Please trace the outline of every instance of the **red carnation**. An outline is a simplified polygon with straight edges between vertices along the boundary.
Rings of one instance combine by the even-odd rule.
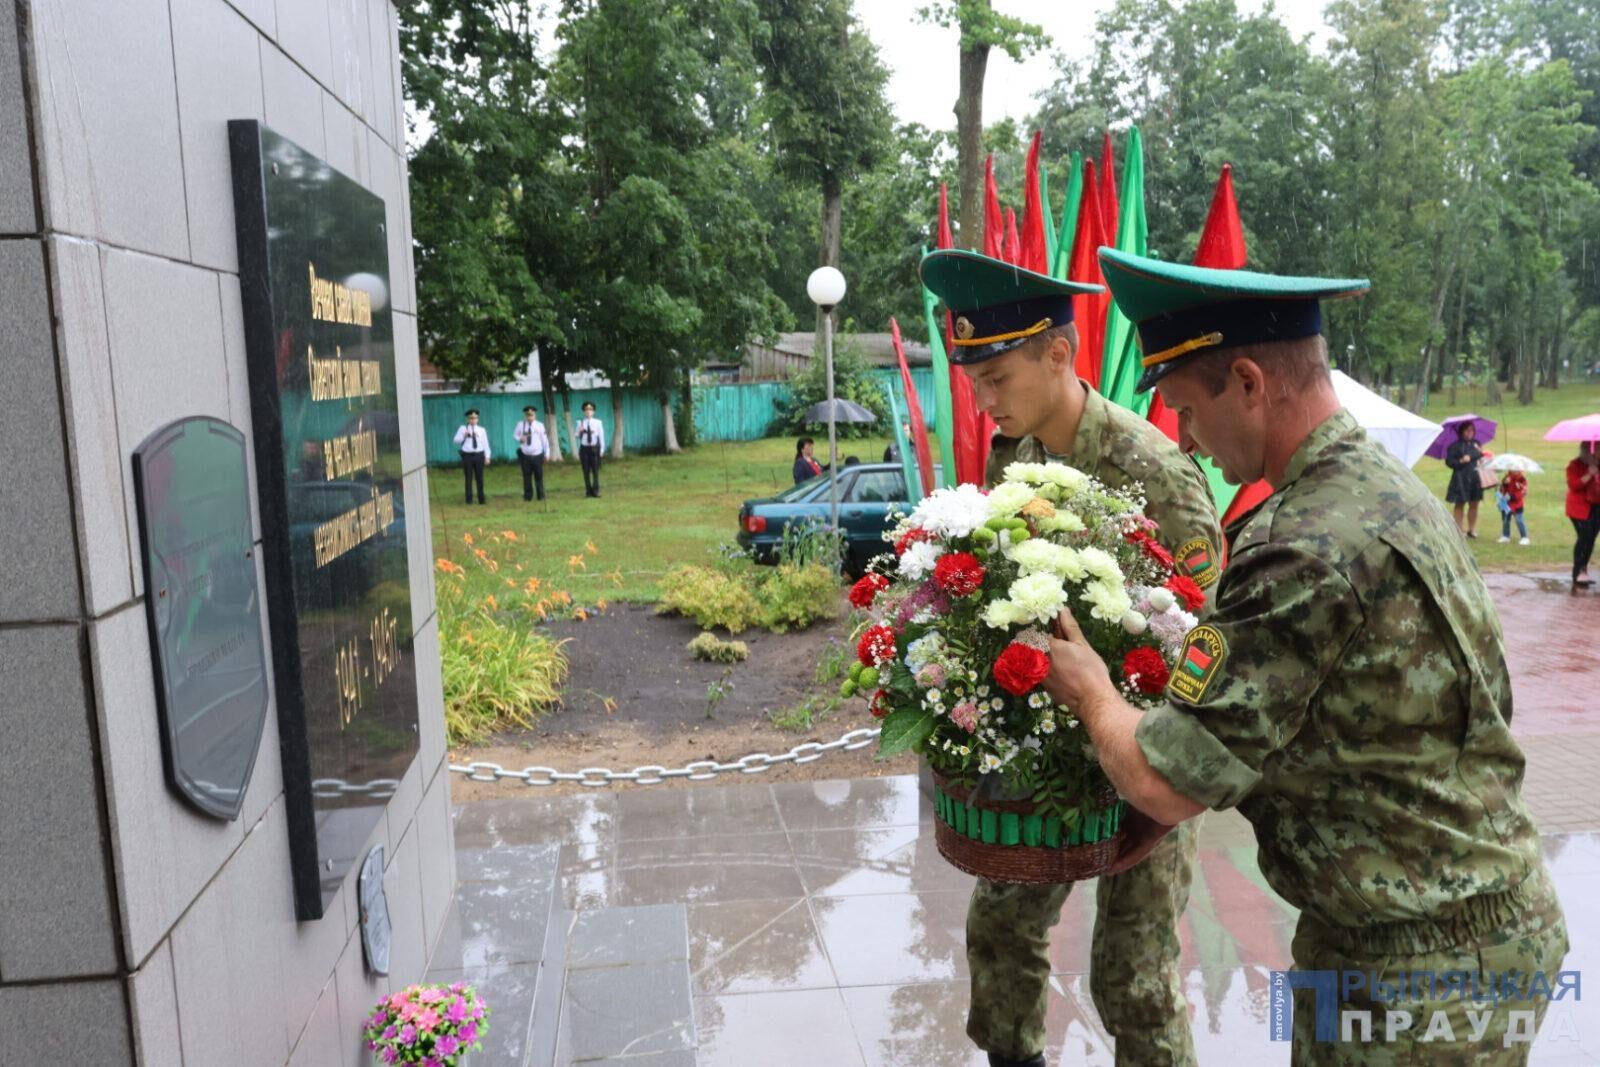
[[[889,579],[880,574],[867,574],[853,585],[848,595],[850,603],[859,609],[865,609],[871,606],[877,594],[890,585]]]
[[[920,542],[929,542],[934,540],[934,536],[928,531],[919,527],[914,527],[898,539],[895,544],[894,549],[896,556],[902,556],[911,545]]]
[[[881,719],[887,716],[890,710],[887,690],[879,689],[873,695],[869,703],[869,711],[872,717]]]
[[[895,633],[889,626],[879,624],[868,628],[863,634],[858,644],[858,658],[865,666],[874,667],[894,659],[896,654]]]
[[[1145,695],[1154,695],[1163,691],[1169,679],[1169,670],[1159,651],[1149,646],[1140,646],[1130,651],[1123,660],[1122,671],[1124,680]]]
[[[1204,604],[1206,599],[1204,593],[1193,579],[1187,576],[1175,574],[1164,583],[1164,587],[1174,594],[1184,603],[1186,610],[1193,612],[1198,611]]]
[[[939,587],[953,596],[966,596],[976,591],[981,587],[985,574],[985,569],[975,556],[966,552],[954,552],[940,556],[935,565],[934,578]]]
[[[1157,541],[1152,538],[1146,537],[1141,541],[1141,548],[1145,554],[1158,563],[1166,570],[1170,572],[1174,569],[1174,560],[1172,555]]]
[[[1047,654],[1037,649],[1019,642],[1012,642],[1001,653],[993,665],[993,674],[996,682],[1013,695],[1022,696],[1034,689],[1049,674],[1050,662]]]

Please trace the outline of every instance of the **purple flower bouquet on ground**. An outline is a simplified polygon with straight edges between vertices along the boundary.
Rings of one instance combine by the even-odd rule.
[[[481,1038],[488,1030],[489,1008],[470,985],[458,982],[451,985],[413,985],[378,1002],[367,1022],[365,1035],[368,1047],[383,1065],[414,1064],[424,1067],[457,1067],[467,1052],[481,1049]]]

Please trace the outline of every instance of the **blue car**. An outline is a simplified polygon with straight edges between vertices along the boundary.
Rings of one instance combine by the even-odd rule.
[[[889,512],[908,513],[918,498],[909,493],[902,465],[895,463],[855,464],[841,469],[838,476],[839,523],[846,536],[845,569],[858,576],[873,557],[891,549],[884,537],[891,524]],[[830,511],[828,483],[830,476],[825,473],[769,497],[745,501],[740,508],[737,542],[761,563],[774,563],[786,527],[793,522],[828,524]]]

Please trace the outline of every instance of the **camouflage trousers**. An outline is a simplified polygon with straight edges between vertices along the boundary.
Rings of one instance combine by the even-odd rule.
[[[1550,1009],[1573,1014],[1575,997],[1569,995],[1553,1005],[1548,997],[1476,1000],[1444,989],[1447,975],[1476,975],[1486,989],[1501,986],[1511,972],[1523,977],[1509,987],[1520,994],[1537,971],[1544,975],[1543,984],[1556,990],[1558,972],[1569,945],[1563,915],[1547,874],[1542,869],[1520,889],[1469,901],[1468,915],[1430,923],[1397,924],[1380,935],[1354,938],[1301,915],[1292,950],[1297,972],[1333,972],[1335,1012],[1329,1017],[1332,1039],[1316,1039],[1317,992],[1303,987],[1294,992],[1292,1067],[1519,1067],[1527,1063],[1533,1038]],[[1567,1018],[1574,1039],[1566,1048],[1579,1052],[1575,1021]],[[1404,990],[1397,998],[1380,990]],[[1441,938],[1453,925],[1459,934]]]
[[[1099,879],[1091,952],[1090,989],[1097,1011],[1116,1044],[1117,1065],[1195,1065],[1188,1009],[1180,979],[1178,921],[1189,899],[1199,820],[1190,819],[1173,830],[1141,864],[1121,874]],[[1050,972],[1049,931],[1056,924],[1072,886],[999,884],[979,879],[967,915],[967,952],[972,985],[967,1033],[980,1048],[1011,1058],[1026,1059],[1044,1050]]]

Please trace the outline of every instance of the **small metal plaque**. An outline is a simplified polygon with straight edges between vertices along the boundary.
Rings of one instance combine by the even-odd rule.
[[[237,819],[252,772],[269,704],[265,652],[249,502],[244,437],[236,428],[213,418],[195,417],[177,421],[151,435],[132,456],[148,626],[151,638],[166,775],[174,791],[203,813],[226,820]]]
[[[360,923],[363,949],[367,970],[374,975],[389,975],[392,928],[383,883],[385,850],[382,845],[374,847],[366,856],[360,873],[358,885]]]

